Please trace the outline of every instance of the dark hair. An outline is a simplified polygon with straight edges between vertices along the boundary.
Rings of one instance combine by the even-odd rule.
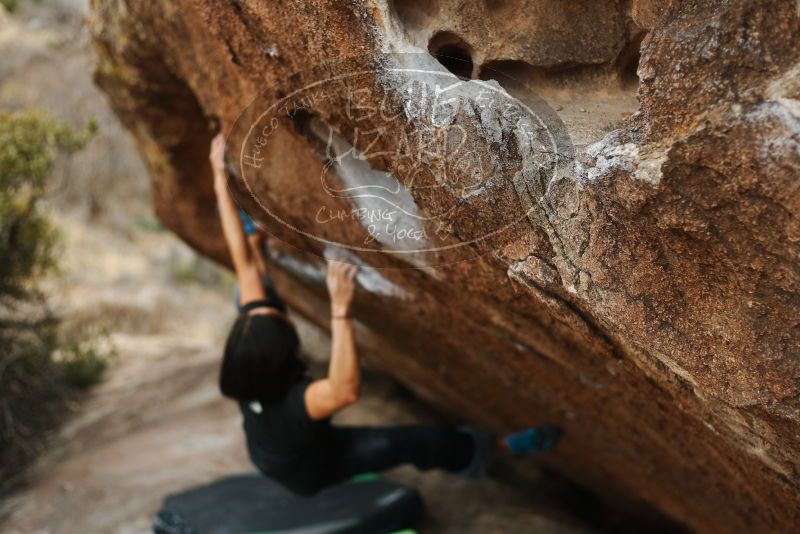
[[[219,382],[221,391],[225,396],[241,401],[269,401],[281,398],[306,372],[306,366],[298,359],[299,339],[293,327],[286,319],[272,315],[260,314],[240,315],[234,324],[227,341],[221,366]]]

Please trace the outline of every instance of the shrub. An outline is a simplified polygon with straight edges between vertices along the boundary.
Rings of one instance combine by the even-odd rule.
[[[8,12],[12,12],[17,8],[19,1],[17,0],[0,0],[0,5],[2,5]]]
[[[65,377],[78,375],[84,379],[97,375],[99,366],[94,357],[73,358],[76,363],[62,369],[53,360],[53,351],[60,345],[58,321],[49,311],[36,283],[40,277],[55,267],[53,248],[57,238],[56,231],[39,209],[39,203],[47,190],[47,179],[58,156],[80,149],[94,133],[96,126],[91,122],[84,132],[76,132],[39,112],[10,112],[0,110],[0,417],[0,480],[5,487],[12,477],[40,448],[43,429],[51,428],[70,392]]]
[[[55,239],[55,230],[38,209],[38,204],[46,190],[46,182],[58,154],[69,153],[81,148],[96,131],[96,125],[91,121],[85,132],[78,133],[38,112],[12,112],[0,111],[0,259],[0,305],[11,306],[31,296],[32,282],[54,266],[52,250]]]
[[[85,389],[100,382],[109,361],[116,353],[109,340],[107,332],[103,331],[98,333],[88,332],[67,331],[60,336],[59,343],[59,348],[54,359],[62,371],[63,377],[68,384],[74,387]]]

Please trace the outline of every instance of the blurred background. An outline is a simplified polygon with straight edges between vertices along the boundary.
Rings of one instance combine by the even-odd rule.
[[[162,227],[152,213],[147,176],[130,136],[123,130],[92,80],[92,51],[84,22],[89,0],[0,0],[0,247],[0,457],[0,529],[4,532],[147,532],[165,494],[230,474],[251,470],[245,451],[238,409],[219,395],[215,377],[224,336],[235,315],[231,301],[232,275],[199,256]],[[422,532],[580,532],[634,527],[630,516],[608,512],[578,489],[531,464],[511,470],[499,464],[489,481],[467,482],[438,471],[422,475],[407,467],[393,471],[387,477],[420,487],[429,510]],[[390,379],[368,370],[363,401],[341,415],[339,422],[358,424],[391,424],[438,420],[442,417],[413,398]],[[296,317],[308,357],[319,371],[329,352],[327,334]]]

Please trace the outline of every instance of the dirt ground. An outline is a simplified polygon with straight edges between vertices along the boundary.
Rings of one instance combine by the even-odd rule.
[[[116,353],[104,381],[70,409],[72,413],[62,427],[54,430],[49,448],[28,472],[26,485],[0,503],[0,530],[9,533],[134,533],[150,531],[151,519],[166,494],[230,474],[252,470],[245,452],[240,416],[234,404],[221,398],[215,380],[225,332],[235,316],[230,299],[231,277],[200,258],[157,224],[150,210],[146,176],[131,141],[111,113],[102,95],[91,84],[91,54],[83,22],[86,0],[52,0],[44,3],[23,1],[18,14],[0,14],[0,106],[13,109],[40,108],[77,127],[94,116],[101,131],[86,150],[59,165],[48,210],[62,232],[61,275],[48,281],[45,287],[53,307],[67,322],[106,329]],[[465,481],[441,472],[419,473],[410,468],[400,468],[386,476],[421,488],[428,510],[422,532],[580,532],[590,530],[573,516],[559,483],[527,464],[523,470],[505,466],[497,477],[478,482]],[[368,371],[363,401],[339,416],[339,424],[394,424],[432,421],[436,416],[388,378]],[[328,335],[301,321],[301,333],[306,351],[320,371],[328,350]]]

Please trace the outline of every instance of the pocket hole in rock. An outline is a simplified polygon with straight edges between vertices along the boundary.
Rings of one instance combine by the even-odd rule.
[[[458,36],[450,32],[439,32],[431,38],[428,48],[430,53],[449,71],[460,78],[469,80],[472,76],[474,64],[473,64],[471,47],[462,39]]]
[[[639,84],[638,69],[640,54],[640,48],[646,32],[642,32],[633,37],[620,54],[617,60],[617,64],[620,82],[623,88],[630,89],[637,89]]]

